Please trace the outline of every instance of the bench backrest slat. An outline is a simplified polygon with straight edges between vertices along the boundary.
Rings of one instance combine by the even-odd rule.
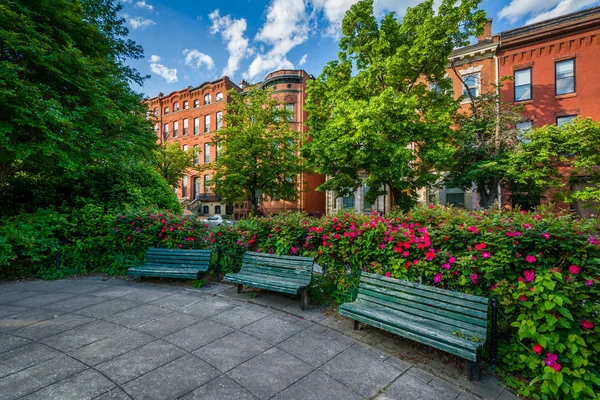
[[[174,249],[148,248],[145,258],[145,263],[148,265],[153,265],[172,266],[170,267],[197,269],[201,267],[206,266],[210,263],[212,252],[212,250],[188,250]]]
[[[307,276],[311,275],[314,261],[311,257],[281,256],[254,252],[245,252],[242,264],[242,271],[247,270],[253,270],[265,274],[270,274],[280,276],[286,276],[286,274],[290,276]]]
[[[450,332],[459,331],[468,336],[472,335],[485,339],[487,332],[488,299],[483,297],[465,294],[385,277],[379,275],[363,272],[360,280],[357,300],[374,303],[410,314],[417,320],[427,321],[431,324],[437,324]]]

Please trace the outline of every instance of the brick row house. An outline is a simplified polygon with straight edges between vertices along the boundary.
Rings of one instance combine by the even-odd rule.
[[[223,117],[229,100],[227,90],[233,89],[241,92],[251,87],[243,80],[239,86],[232,82],[226,75],[218,80],[207,82],[165,95],[161,93],[157,96],[146,100],[149,118],[154,118],[158,144],[178,143],[184,151],[197,147],[200,151],[194,162],[197,165],[214,162],[219,156],[219,148],[211,144],[214,132],[223,126]],[[189,170],[182,178],[175,193],[186,210],[201,215],[225,214],[237,219],[246,217],[249,210],[248,202],[228,204],[218,195],[213,192],[211,181],[213,171],[207,170],[201,173],[195,170]],[[273,96],[294,114],[290,123],[292,128],[300,132],[300,141],[308,140],[307,129],[304,123],[307,115],[304,109],[306,94],[306,81],[312,77],[302,70],[282,70],[268,74],[264,81],[252,86],[267,87],[273,89]],[[295,201],[261,201],[259,211],[266,215],[285,210],[301,210],[313,215],[322,215],[325,211],[325,194],[314,189],[323,182],[324,178],[318,175],[304,174],[299,179],[299,198]]]
[[[505,82],[501,92],[501,101],[524,105],[523,118],[517,127],[522,130],[552,124],[561,125],[578,116],[600,121],[600,6],[492,35],[492,20],[488,21],[482,34],[474,44],[454,50],[449,59],[446,75],[452,79],[454,93],[457,99],[469,91],[475,96],[495,89],[501,78],[509,75],[514,80]],[[472,210],[481,208],[475,187],[467,191],[457,188],[442,187],[421,190],[419,194],[421,202],[439,203]],[[335,198],[334,194],[328,192],[326,212],[330,213],[342,208],[351,208],[358,212],[387,211],[391,205],[385,195],[381,196],[374,205],[364,203],[364,193],[368,188],[361,187],[352,198]],[[521,206],[506,188],[501,188],[499,200],[503,206]],[[590,215],[582,206],[557,203],[558,207],[565,209],[571,208],[585,215]],[[560,167],[559,171],[567,177],[572,173],[569,167]],[[542,203],[552,201],[552,194],[548,194],[539,201]],[[470,101],[464,100],[462,107],[467,111]],[[431,85],[429,90],[436,90],[435,85]]]

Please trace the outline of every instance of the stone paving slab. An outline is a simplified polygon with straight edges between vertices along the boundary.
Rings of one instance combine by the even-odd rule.
[[[469,382],[451,365],[446,365],[431,351],[429,364],[414,364],[401,355],[407,348],[398,339],[373,328],[354,331],[351,321],[312,306],[306,311],[300,310],[298,297],[269,292],[251,290],[258,296],[238,295],[234,286],[212,283],[201,289],[190,288],[179,282],[149,279],[141,282],[95,276],[54,281],[29,281],[0,285],[0,398],[10,400],[19,398],[68,400],[73,399],[117,400],[132,399],[342,399],[416,399],[507,400],[516,398],[491,376],[485,374],[480,382]]]

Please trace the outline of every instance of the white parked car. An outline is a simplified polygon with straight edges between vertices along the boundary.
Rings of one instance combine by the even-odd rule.
[[[235,222],[228,218],[228,217],[217,214],[214,215],[206,219],[206,224],[211,228],[224,224],[227,225],[233,225]]]

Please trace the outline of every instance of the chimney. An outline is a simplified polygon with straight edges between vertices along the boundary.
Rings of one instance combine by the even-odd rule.
[[[488,19],[485,24],[484,27],[482,34],[478,37],[478,42],[480,43],[492,38],[492,19]]]

